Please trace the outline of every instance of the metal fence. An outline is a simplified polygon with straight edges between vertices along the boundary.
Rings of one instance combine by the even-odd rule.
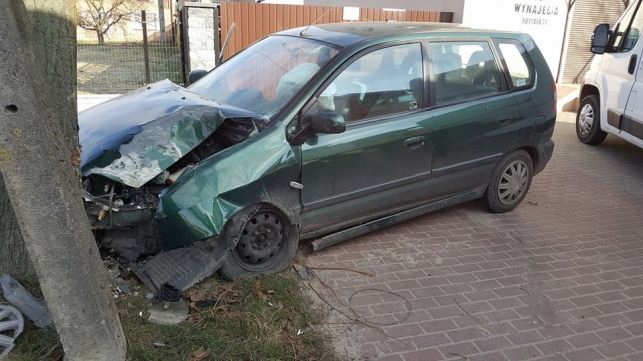
[[[172,21],[164,31],[159,31],[158,26],[149,26],[151,19],[147,18],[144,10],[139,14],[135,14],[128,19],[128,41],[110,41],[108,32],[104,44],[99,44],[98,39],[89,42],[86,38],[78,39],[77,50],[77,84],[79,94],[91,93],[96,94],[120,94],[166,78],[178,84],[184,84],[184,78],[180,45],[178,33],[178,26]]]

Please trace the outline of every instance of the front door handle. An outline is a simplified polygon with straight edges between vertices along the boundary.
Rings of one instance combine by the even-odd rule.
[[[506,125],[510,123],[513,119],[510,115],[504,115],[506,116],[501,116],[496,119],[498,124],[501,125]]]
[[[630,59],[630,61],[628,67],[628,73],[633,75],[636,69],[637,61],[637,54],[633,54]]]
[[[423,136],[418,136],[416,137],[412,137],[407,139],[403,141],[404,146],[410,149],[418,149],[424,147],[425,143],[425,137]]]

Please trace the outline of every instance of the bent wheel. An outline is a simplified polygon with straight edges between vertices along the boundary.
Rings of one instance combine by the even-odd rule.
[[[224,277],[230,279],[252,276],[277,272],[288,266],[295,254],[298,242],[298,236],[295,227],[291,226],[287,219],[278,209],[268,206],[262,206],[247,221],[236,246],[219,272]]]

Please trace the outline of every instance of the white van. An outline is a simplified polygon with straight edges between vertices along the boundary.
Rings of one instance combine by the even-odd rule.
[[[576,122],[577,137],[584,143],[595,145],[601,143],[609,132],[643,148],[643,68],[641,64],[643,48],[643,41],[639,41],[643,26],[643,11],[642,0],[636,0],[628,7],[617,24],[610,30],[609,24],[601,24],[596,27],[592,41],[591,51],[596,54],[589,71],[585,76],[580,92],[580,102]]]

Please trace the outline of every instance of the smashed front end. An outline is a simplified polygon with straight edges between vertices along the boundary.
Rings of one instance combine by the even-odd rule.
[[[262,128],[262,120],[252,113],[236,108],[223,106],[186,90],[166,80],[120,97],[81,113],[79,117],[79,132],[82,149],[81,168],[83,182],[85,207],[100,248],[114,250],[124,261],[135,262],[143,256],[174,248],[175,244],[194,243],[194,239],[180,240],[168,239],[175,236],[159,233],[158,208],[164,194],[182,175],[196,167],[201,161],[258,133]]]

